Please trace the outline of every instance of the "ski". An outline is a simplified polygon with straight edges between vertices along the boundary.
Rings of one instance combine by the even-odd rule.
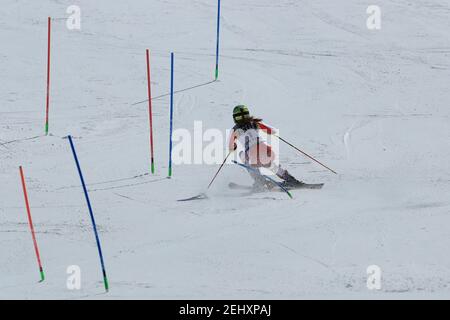
[[[200,194],[196,196],[184,199],[177,200],[177,201],[182,202],[192,201],[199,200],[208,199],[207,195],[203,193],[201,194]]]
[[[320,189],[324,186],[323,182],[318,184],[303,184],[296,186],[288,186],[290,187],[285,186],[286,190],[309,189]],[[253,186],[247,185],[243,185],[232,182],[231,181],[228,185],[230,189],[239,190],[253,190],[258,191]]]
[[[309,183],[301,183],[294,185],[288,185],[284,183],[281,183],[285,188],[289,190],[306,189],[322,189],[324,185],[324,183],[311,184]]]
[[[283,186],[283,185],[272,178],[268,176],[262,174],[256,169],[244,164],[238,162],[234,160],[232,160],[233,163],[242,167],[246,169],[247,170],[259,175],[265,179],[267,181],[275,186],[276,186],[286,193],[292,200],[293,198],[292,194]]]

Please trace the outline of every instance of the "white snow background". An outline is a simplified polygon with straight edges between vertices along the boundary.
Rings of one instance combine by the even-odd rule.
[[[108,299],[112,298],[177,299],[420,298],[450,298],[450,143],[450,36],[450,2],[446,0],[342,1],[308,0],[224,0],[222,4],[221,60],[219,81],[213,83],[217,2],[213,0],[137,0],[126,2],[99,0],[0,0],[0,298]],[[169,93],[171,51],[175,52],[175,90],[204,85],[175,94],[175,128],[193,129],[194,120],[201,120],[205,129],[218,128],[224,131],[232,125],[231,111],[235,104],[246,103],[253,113],[281,130],[281,135],[340,172],[337,177],[282,144],[280,161],[297,177],[308,182],[325,182],[324,190],[294,191],[294,201],[277,192],[243,197],[227,188],[229,182],[251,183],[244,170],[227,164],[206,200],[186,203],[175,201],[202,192],[219,166],[203,165],[174,166],[174,179],[167,179],[169,97],[154,99],[156,176],[149,175],[149,165],[147,104],[131,105],[146,98],[145,48],[151,49],[153,96]],[[88,186],[102,244],[111,291],[104,294],[97,250],[87,207],[67,138],[72,134]],[[47,280],[38,284],[39,276],[27,220],[18,167],[24,165],[35,228]],[[44,138],[47,16],[53,17],[50,136]],[[66,267],[79,264],[82,271],[82,289],[76,292],[66,289]],[[382,30],[367,30],[367,8],[374,3],[382,8]],[[366,286],[368,265],[378,265],[382,271],[381,291],[370,291]],[[81,31],[66,29],[67,6],[78,5],[82,11]]]

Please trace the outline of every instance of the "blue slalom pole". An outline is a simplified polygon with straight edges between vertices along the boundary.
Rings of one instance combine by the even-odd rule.
[[[76,164],[82,185],[86,199],[89,211],[93,226],[94,231],[100,259],[102,269],[104,285],[107,293],[109,290],[109,286],[107,277],[106,272],[103,256],[100,242],[97,229],[95,220],[93,212],[88,193],[86,186],[81,169],[75,149],[71,136],[69,135],[68,137],[73,154]]]
[[[172,139],[173,135],[173,110],[174,96],[173,98],[174,92],[174,54],[172,51],[171,56],[171,78],[170,99],[170,131],[169,152],[169,166],[168,177],[171,178],[172,176],[172,151],[173,143]]]
[[[216,52],[216,59],[215,76],[215,80],[219,79],[218,78],[219,72],[219,53],[220,35],[220,23],[221,5],[221,0],[218,0],[218,6],[217,25],[217,33]]]

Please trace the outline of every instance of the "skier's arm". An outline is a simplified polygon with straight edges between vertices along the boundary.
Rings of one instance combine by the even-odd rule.
[[[276,134],[276,129],[273,128],[261,122],[258,123],[258,128],[261,130],[265,131],[266,133],[270,135],[275,134]]]
[[[237,131],[233,130],[230,135],[229,142],[229,151],[233,151],[236,150],[237,146],[236,142],[237,136],[236,132]]]

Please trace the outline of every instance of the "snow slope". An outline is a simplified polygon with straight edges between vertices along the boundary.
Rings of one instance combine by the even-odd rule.
[[[309,298],[450,298],[450,238],[449,84],[450,73],[450,1],[377,0],[382,10],[382,30],[370,31],[366,27],[368,1],[224,0],[223,5],[220,81],[212,83],[214,67],[216,0],[135,0],[129,3],[103,0],[53,1],[2,0],[0,11],[0,272],[0,298],[108,299],[113,298],[254,298],[258,299]],[[175,90],[187,89],[175,95],[175,128],[193,129],[194,121],[201,120],[204,127],[225,130],[232,126],[231,109],[237,103],[246,103],[254,113],[280,129],[280,134],[340,172],[336,177],[285,146],[281,146],[281,161],[293,174],[306,181],[327,183],[322,191],[294,191],[294,201],[277,192],[243,197],[226,189],[228,182],[251,182],[243,170],[227,164],[206,201],[180,203],[175,200],[202,192],[218,166],[204,165],[175,165],[173,180],[167,180],[169,57],[171,50],[176,55]],[[99,262],[86,204],[67,139],[62,138],[72,133],[90,193],[100,233],[112,291],[103,295]],[[147,104],[132,104],[146,99],[145,48],[151,48],[153,87],[154,99],[157,176],[149,175]],[[40,284],[20,186],[18,166],[24,165],[37,235],[47,280]],[[51,136],[42,137],[44,126],[47,15],[55,18],[53,26],[52,89],[50,128]],[[69,31],[65,26],[66,8],[75,3],[82,9],[82,31]],[[366,289],[366,267],[377,264],[382,270],[382,289],[376,292]],[[78,292],[66,289],[66,267],[79,264],[82,271],[82,288]]]

